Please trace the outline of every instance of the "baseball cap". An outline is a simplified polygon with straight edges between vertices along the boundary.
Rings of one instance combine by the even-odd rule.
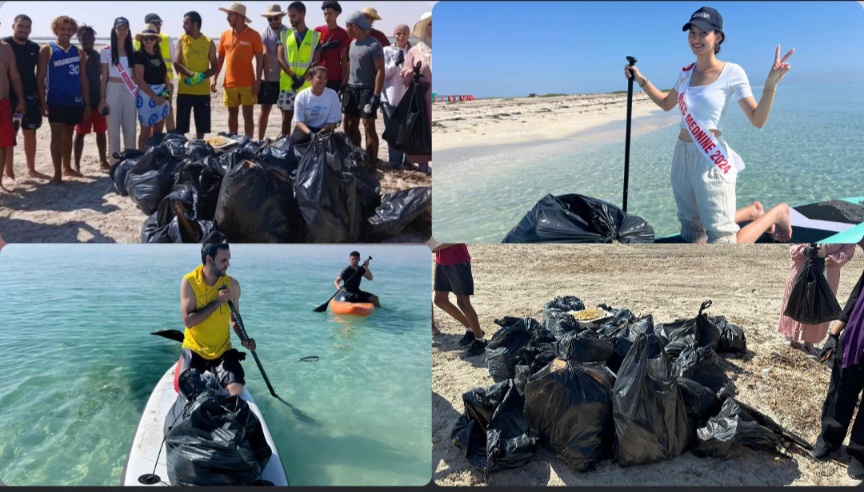
[[[118,27],[122,25],[129,26],[129,20],[124,17],[117,17],[114,21],[114,28]]]
[[[145,16],[145,24],[156,23],[161,23],[163,22],[159,15],[154,13],[150,13]]]
[[[370,25],[366,18],[365,14],[362,12],[357,11],[357,12],[352,13],[350,17],[346,21],[347,24],[353,24],[357,26],[362,29],[367,30],[371,29]]]
[[[689,22],[683,26],[682,31],[687,31],[690,27],[692,25],[706,32],[717,31],[723,31],[723,22],[722,17],[717,10],[707,6],[703,6],[692,14]]]

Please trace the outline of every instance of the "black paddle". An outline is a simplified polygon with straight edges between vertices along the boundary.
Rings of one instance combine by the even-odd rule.
[[[628,81],[627,107],[626,126],[625,150],[623,196],[623,204],[622,208],[625,213],[627,210],[627,205],[629,181],[629,167],[630,145],[631,122],[633,87],[634,78],[632,70]],[[634,66],[638,60],[634,57],[628,55],[626,58],[630,66]]]
[[[325,312],[330,302],[342,289],[339,289],[324,303],[316,308],[313,312]],[[359,267],[358,270],[347,280],[343,282],[343,286],[355,277],[360,271]],[[370,255],[367,260],[368,261],[372,259]]]
[[[237,322],[240,330],[240,336],[242,341],[248,341],[249,337],[242,320],[232,301],[230,300],[227,302],[232,314]],[[279,398],[272,386],[259,358],[254,350],[250,349],[250,350],[262,376],[270,392],[273,397]],[[228,288],[226,285],[221,285],[218,290],[224,290]]]

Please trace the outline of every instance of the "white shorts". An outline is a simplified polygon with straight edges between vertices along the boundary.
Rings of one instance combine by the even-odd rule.
[[[294,111],[295,103],[296,92],[290,91],[280,90],[278,98],[277,104],[280,109],[284,111]]]
[[[735,183],[729,183],[724,180],[715,166],[708,162],[695,143],[678,140],[674,152],[671,170],[671,180],[673,192],[678,209],[677,214],[681,227],[681,238],[687,242],[698,242],[705,239],[710,243],[737,243],[736,235],[739,229],[734,219],[736,210],[736,198]]]

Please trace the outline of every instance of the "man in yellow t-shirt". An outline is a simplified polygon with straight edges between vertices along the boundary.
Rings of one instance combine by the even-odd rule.
[[[239,352],[231,347],[230,339],[229,322],[237,335],[242,339],[241,331],[227,304],[230,300],[239,313],[240,286],[238,281],[227,275],[230,259],[229,245],[225,243],[215,244],[203,244],[202,249],[202,265],[184,276],[181,282],[181,311],[185,328],[179,373],[193,367],[201,372],[211,371],[232,396],[240,396],[245,384],[245,374],[240,363]],[[251,338],[242,342],[242,346],[253,351],[257,348],[255,341]]]
[[[211,132],[211,98],[209,78],[215,73],[218,61],[214,42],[200,31],[202,20],[199,12],[191,11],[184,15],[183,20],[184,35],[179,38],[177,48],[174,55],[173,66],[179,77],[177,87],[176,132],[182,134],[190,133],[191,116],[194,109],[196,139],[203,139],[205,134]]]

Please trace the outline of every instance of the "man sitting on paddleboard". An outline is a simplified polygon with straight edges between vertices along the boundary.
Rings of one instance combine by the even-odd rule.
[[[349,257],[350,265],[344,269],[334,282],[334,284],[338,290],[344,290],[346,302],[370,302],[376,307],[381,307],[377,296],[367,292],[360,290],[360,283],[364,277],[369,280],[373,280],[372,272],[368,270],[369,260],[367,260],[358,268],[360,253],[356,251],[352,251]],[[341,280],[345,283],[341,286],[339,285]]]
[[[233,396],[238,396],[243,392],[245,381],[238,350],[232,348],[230,340],[229,321],[236,334],[243,340],[238,325],[227,303],[231,301],[239,312],[240,285],[238,281],[226,274],[230,259],[229,244],[204,244],[202,248],[202,265],[184,276],[181,282],[181,310],[185,327],[184,341],[182,347],[180,373],[191,367],[203,372],[210,371],[214,373],[222,385]],[[257,347],[253,338],[242,342],[243,347],[254,351]]]

